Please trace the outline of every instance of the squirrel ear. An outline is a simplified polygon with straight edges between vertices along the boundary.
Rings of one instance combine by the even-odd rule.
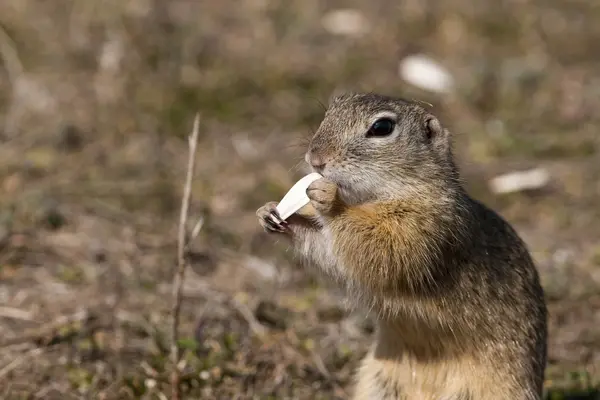
[[[425,129],[426,137],[429,143],[435,148],[442,151],[447,151],[450,146],[450,134],[448,130],[443,127],[438,118],[432,115],[428,115],[425,120]]]
[[[428,140],[432,142],[436,140],[439,136],[444,136],[444,129],[439,121],[434,115],[430,115],[426,117],[425,121],[426,135]]]

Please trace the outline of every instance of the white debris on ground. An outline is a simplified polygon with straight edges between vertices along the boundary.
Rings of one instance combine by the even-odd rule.
[[[95,88],[98,99],[103,103],[108,103],[117,101],[122,98],[124,88],[119,79],[126,51],[125,42],[118,32],[110,32],[108,40],[103,45],[98,55],[98,70],[95,79]]]
[[[365,16],[360,11],[353,9],[337,9],[339,10],[334,10],[327,13],[323,16],[321,21],[322,25],[329,33],[344,36],[361,36],[367,33],[370,28],[369,24]]]
[[[57,102],[56,100],[50,91],[43,83],[25,75],[21,75],[15,80],[13,88],[13,101],[19,106],[27,107],[31,110],[39,112],[55,112],[57,108]]]
[[[522,191],[538,189],[547,185],[550,180],[550,173],[545,169],[539,168],[529,170],[512,172],[498,176],[492,179],[489,184],[492,191],[497,194],[501,194]]]
[[[454,84],[454,79],[448,70],[426,55],[420,54],[415,54],[405,58],[400,61],[398,73],[402,79],[411,84],[422,89],[433,92],[444,93],[452,91]]]

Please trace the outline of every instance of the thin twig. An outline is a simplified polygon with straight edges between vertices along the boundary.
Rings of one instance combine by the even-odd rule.
[[[0,317],[13,319],[17,319],[27,321],[33,321],[33,316],[31,312],[12,307],[0,306]]]
[[[91,318],[90,313],[86,308],[71,315],[64,315],[57,318],[55,320],[41,326],[26,331],[17,337],[7,339],[0,341],[0,348],[6,347],[29,342],[48,342],[52,340],[54,335],[54,332],[66,325],[87,320]]]
[[[204,223],[204,217],[200,217],[194,226],[192,230],[189,238],[189,242],[192,242],[198,235]],[[187,245],[191,244],[189,243],[185,244]]]
[[[321,357],[314,349],[310,349],[309,351],[316,367],[322,375],[328,379],[331,379],[332,377],[331,373],[330,373]]]
[[[23,66],[19,57],[14,40],[11,37],[6,31],[2,25],[0,25],[0,56],[4,62],[4,65],[8,73],[9,78],[12,84],[14,85],[23,72]]]
[[[178,235],[178,248],[177,255],[178,263],[173,282],[172,327],[171,358],[173,371],[171,376],[172,392],[172,400],[180,400],[180,371],[178,366],[180,358],[180,353],[178,344],[179,336],[179,328],[180,312],[182,300],[182,291],[187,263],[185,256],[186,239],[186,225],[191,197],[192,187],[195,165],[195,158],[199,133],[199,127],[200,115],[196,114],[193,125],[192,133],[188,139],[189,151],[189,156],[187,172],[182,201]]]
[[[8,374],[12,371],[17,368],[31,358],[41,355],[45,350],[42,348],[34,348],[20,357],[14,360],[0,370],[0,381]]]
[[[266,329],[264,327],[256,318],[252,312],[248,307],[248,306],[234,298],[231,300],[231,304],[247,322],[252,332],[256,335],[260,337],[266,333]]]

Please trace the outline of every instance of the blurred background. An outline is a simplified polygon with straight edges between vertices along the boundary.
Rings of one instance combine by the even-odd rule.
[[[278,200],[305,171],[302,162],[306,141],[317,127],[331,93],[341,90],[373,91],[425,101],[455,134],[457,156],[470,192],[500,212],[525,239],[539,267],[550,308],[550,341],[546,388],[548,399],[597,399],[600,376],[600,114],[600,3],[590,0],[503,0],[471,2],[464,0],[345,1],[283,0],[104,0],[72,1],[0,0],[0,398],[71,399],[166,398],[171,281],[176,261],[176,231],[187,158],[187,139],[196,110],[201,113],[200,136],[190,226],[203,217],[202,231],[190,247],[180,346],[185,350],[184,387],[187,398],[226,399],[346,399],[353,372],[371,339],[373,327],[368,318],[344,310],[340,293],[298,266],[284,246],[261,232],[253,213],[267,201]]]

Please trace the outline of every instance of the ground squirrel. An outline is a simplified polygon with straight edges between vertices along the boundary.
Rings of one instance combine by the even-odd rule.
[[[453,157],[450,134],[432,114],[418,104],[377,94],[351,93],[333,97],[322,122],[309,145],[305,160],[324,177],[312,183],[307,191],[310,203],[286,221],[281,221],[275,209],[276,203],[271,201],[257,211],[259,222],[268,231],[289,237],[296,252],[347,289],[350,299],[374,312],[377,320],[376,339],[358,371],[354,399],[492,400],[533,400],[541,398],[546,355],[547,313],[543,292],[535,266],[523,241],[504,219],[466,193]]]

